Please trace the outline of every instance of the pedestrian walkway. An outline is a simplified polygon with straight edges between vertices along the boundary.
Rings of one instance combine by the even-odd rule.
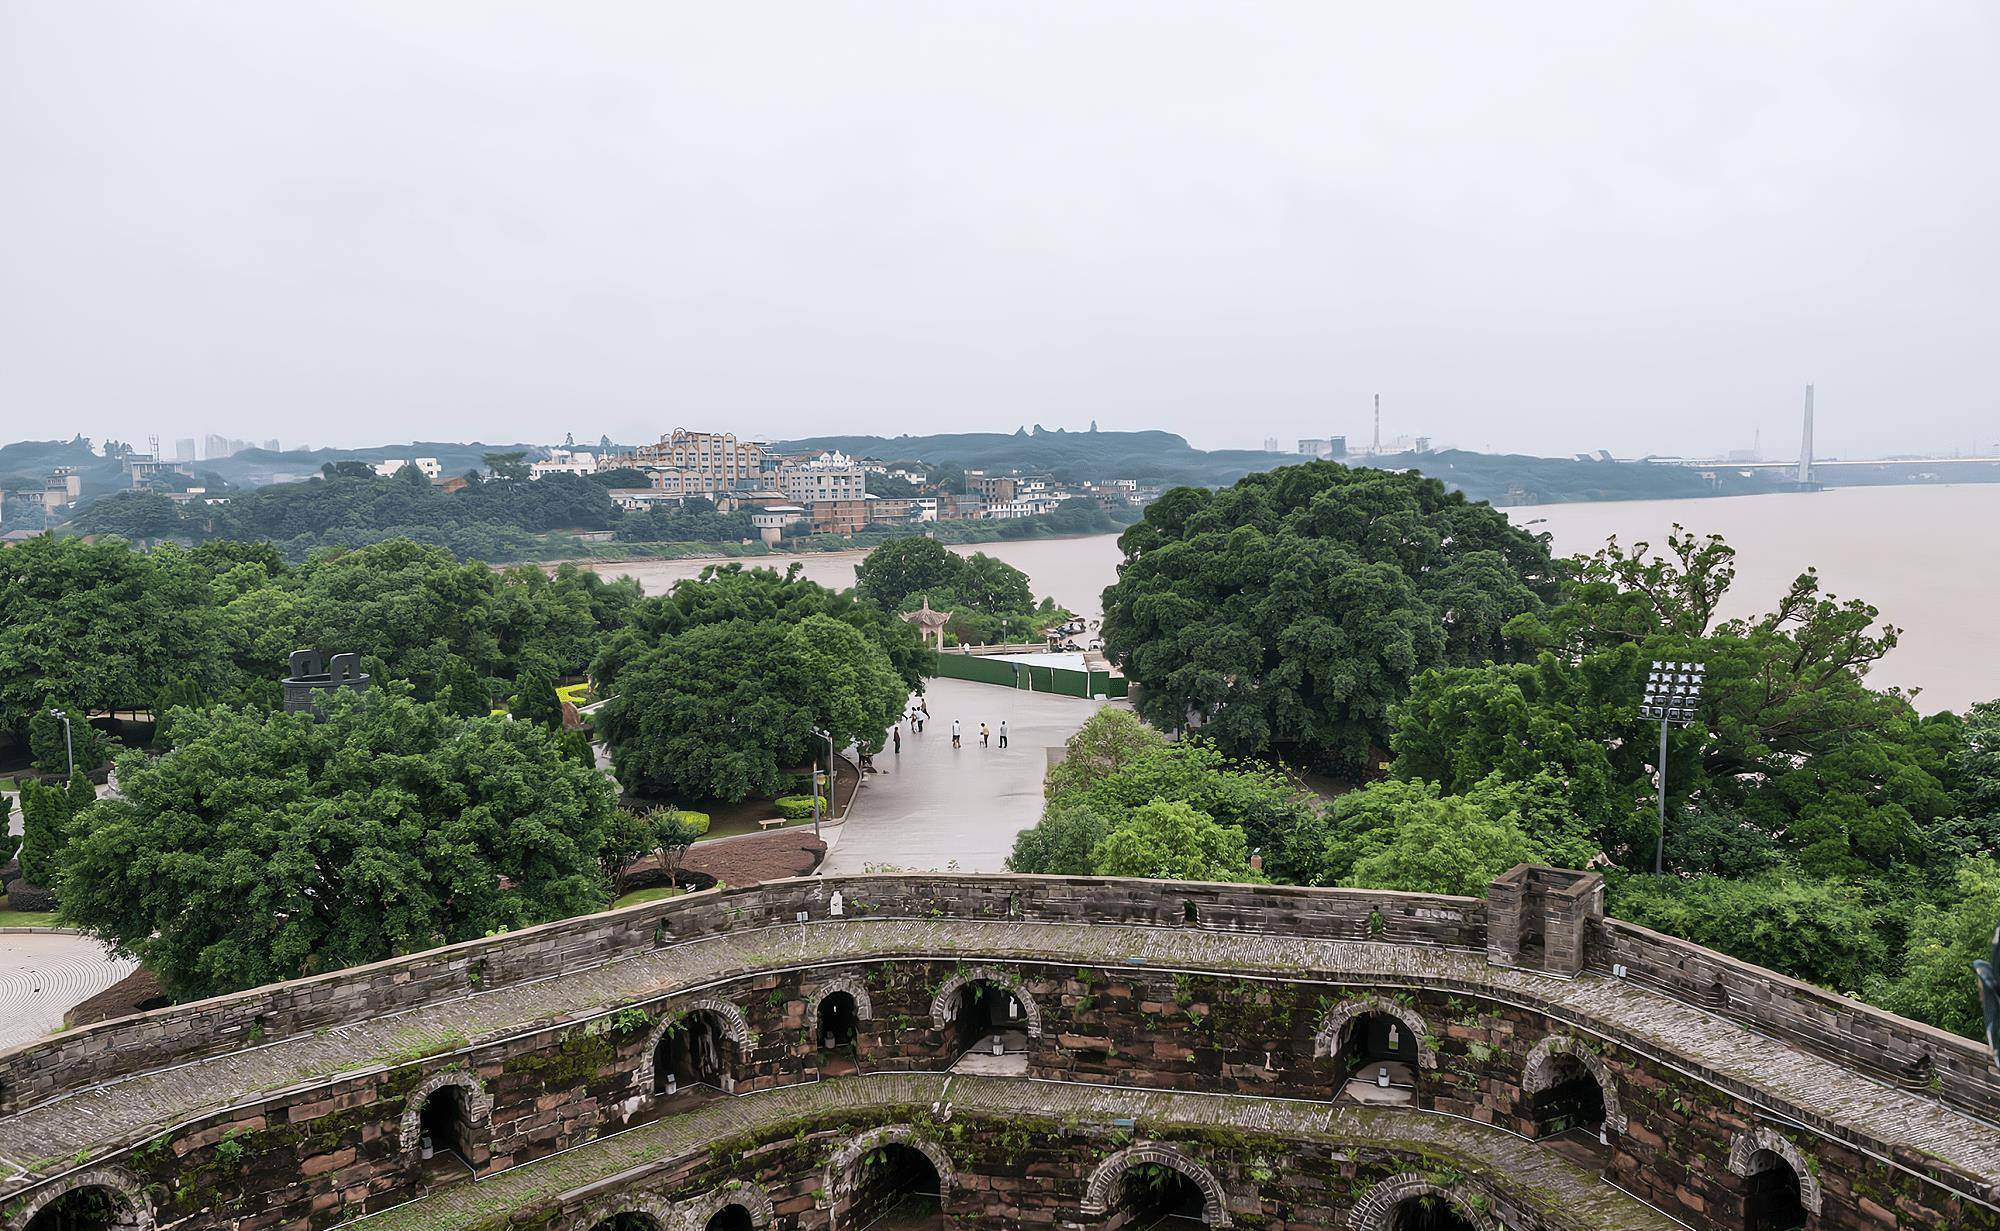
[[[1100,707],[1097,702],[941,678],[927,684],[931,718],[920,736],[904,723],[901,754],[885,750],[874,757],[879,774],[869,775],[825,864],[826,873],[858,873],[870,867],[1000,872],[1017,833],[1039,821],[1048,747],[1062,745]],[[978,734],[981,721],[996,731],[1003,718],[1008,724],[1009,748],[981,747]],[[950,725],[954,717],[962,721],[963,748],[951,749]]]

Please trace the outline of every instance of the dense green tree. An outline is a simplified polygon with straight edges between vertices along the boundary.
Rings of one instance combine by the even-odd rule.
[[[530,669],[517,676],[515,683],[515,699],[510,711],[517,720],[536,723],[552,730],[561,728],[563,719],[561,698],[557,695],[555,679],[544,670]]]
[[[1433,784],[1392,780],[1375,783],[1342,796],[1333,804],[1323,858],[1313,882],[1423,892],[1483,895],[1494,877],[1517,864],[1533,861],[1533,847],[1510,815],[1495,816],[1470,798],[1441,795]]]
[[[1147,726],[1128,710],[1106,707],[1098,710],[1067,739],[1063,759],[1049,771],[1045,783],[1045,792],[1050,799],[1088,790],[1139,755],[1164,747],[1167,741],[1159,732]]]
[[[139,554],[117,538],[88,543],[76,538],[37,537],[0,553],[0,724],[0,730],[25,739],[29,717],[57,698],[74,704],[76,713],[148,706],[160,680],[181,672],[203,672],[215,659],[216,644],[207,583],[198,571],[180,566],[186,554],[171,549]]]
[[[836,592],[801,578],[799,564],[793,564],[782,574],[770,569],[749,569],[733,564],[706,568],[699,578],[679,581],[668,594],[643,599],[632,608],[627,626],[608,637],[590,669],[601,696],[616,693],[624,666],[664,640],[702,626],[741,621],[795,624],[814,614],[824,614],[854,627],[886,653],[906,688],[917,688],[930,660],[914,627],[845,591]]]
[[[132,539],[155,539],[189,534],[194,527],[183,513],[182,506],[167,496],[155,491],[126,491],[113,494],[92,503],[76,517],[72,527],[80,534],[115,535]]]
[[[1095,854],[1098,844],[1109,831],[1109,826],[1102,816],[1081,802],[1051,798],[1039,822],[1018,834],[1006,865],[1009,871],[1027,874],[1064,875],[1092,875],[1096,873]]]
[[[146,963],[178,997],[202,996],[364,962],[596,909],[608,895],[596,858],[616,811],[611,785],[601,775],[561,756],[548,732],[530,724],[457,717],[384,688],[329,699],[324,718],[215,709],[182,719],[173,751],[153,761],[130,755],[120,764],[121,794],[96,805],[90,830],[70,843],[63,857],[63,918]]]
[[[530,476],[530,466],[525,452],[519,451],[509,452],[490,452],[483,455],[483,462],[497,480],[527,480]]]
[[[859,597],[872,601],[886,611],[901,611],[910,597],[955,587],[965,567],[965,560],[934,539],[914,535],[906,537],[893,538],[871,550],[855,570],[855,592]]]
[[[1882,971],[1889,953],[1860,889],[1840,882],[1786,871],[1748,879],[1656,877],[1628,874],[1612,877],[1608,910],[1617,917],[1686,939],[1738,958],[1843,992],[1859,992]]]
[[[1990,701],[1973,706],[1964,717],[1953,775],[1957,791],[1957,813],[1973,821],[1987,851],[2000,850],[2000,701]]]
[[[300,645],[327,653],[354,652],[379,662],[382,676],[410,681],[420,698],[435,696],[454,656],[478,666],[497,666],[503,661],[493,623],[493,574],[480,564],[458,562],[448,551],[399,539],[353,550],[316,556],[298,571]]]
[[[452,713],[461,717],[481,717],[490,714],[493,707],[491,694],[482,676],[464,659],[453,656],[443,669],[440,679],[437,700]]]
[[[29,746],[34,763],[45,775],[65,776],[70,772],[72,758],[76,767],[94,770],[107,760],[108,742],[103,733],[89,723],[83,708],[72,702],[56,701],[37,710],[29,720]],[[67,729],[63,720],[54,715],[58,709],[68,716]]]
[[[1248,866],[1248,851],[1242,831],[1178,801],[1158,801],[1137,806],[1122,816],[1099,841],[1093,853],[1094,869],[1097,875],[1142,877],[1173,880],[1242,881],[1258,879]]]
[[[20,846],[20,838],[12,832],[11,821],[11,814],[13,807],[13,795],[0,792],[0,866],[13,860]]]
[[[663,798],[739,800],[753,794],[782,794],[786,770],[824,751],[812,728],[830,730],[837,747],[858,741],[865,749],[878,749],[903,708],[907,688],[878,641],[836,616],[816,611],[792,622],[776,619],[697,622],[636,653],[615,671],[616,691],[596,717],[596,726],[609,743],[618,779],[632,792]]]
[[[1899,975],[1892,980],[1882,980],[1870,990],[1870,998],[1896,1012],[1972,1038],[1983,1038],[1985,1025],[1975,983],[1968,973],[1974,960],[1986,957],[1992,945],[1996,919],[2000,921],[2000,863],[1985,858],[1966,861],[1957,871],[1950,891],[1936,904],[1921,904],[1911,925]]]
[[[1545,545],[1487,506],[1473,504],[1420,476],[1315,463],[1252,475],[1219,492],[1175,488],[1153,504],[1120,541],[1125,557],[1117,582],[1105,592],[1105,643],[1142,690],[1137,704],[1146,719],[1170,731],[1197,724],[1227,750],[1241,754],[1282,747],[1356,766],[1386,733],[1388,711],[1424,669],[1508,657],[1513,650],[1499,632],[1512,618],[1537,611],[1555,582]]]
[[[19,857],[22,876],[32,884],[52,887],[60,869],[60,857],[70,835],[70,801],[65,789],[33,780],[22,780],[20,791],[23,831]]]

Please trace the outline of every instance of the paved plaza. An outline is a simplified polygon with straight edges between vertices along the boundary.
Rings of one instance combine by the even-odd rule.
[[[900,756],[887,748],[874,759],[880,773],[868,776],[824,866],[828,873],[852,874],[879,865],[920,870],[1000,871],[1018,833],[1039,820],[1049,747],[1059,747],[1100,707],[1097,702],[950,679],[927,680],[930,719],[923,734],[915,735],[905,723]],[[951,749],[950,726],[954,716],[962,722],[962,748]],[[998,724],[1003,717],[1009,723],[1009,748],[998,747]],[[978,732],[982,720],[994,730],[990,747],[981,747]]]
[[[35,1040],[61,1025],[65,1011],[130,974],[137,963],[108,956],[100,943],[87,937],[47,932],[0,933],[0,1037],[0,1048]]]

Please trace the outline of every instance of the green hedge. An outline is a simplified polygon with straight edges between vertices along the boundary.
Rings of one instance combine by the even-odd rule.
[[[774,804],[779,814],[788,821],[798,821],[810,819],[813,814],[814,804],[814,797],[810,795],[790,795],[775,799]],[[824,814],[830,811],[827,798],[823,796],[819,798],[820,811]]]

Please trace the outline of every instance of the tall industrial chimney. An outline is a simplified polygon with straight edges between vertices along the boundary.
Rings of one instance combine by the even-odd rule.
[[[1374,422],[1373,443],[1371,449],[1371,456],[1381,455],[1380,418],[1380,396],[1378,392],[1374,397]]]
[[[1809,484],[1812,480],[1812,466],[1814,454],[1814,387],[1809,383],[1806,388],[1802,441],[1797,474],[1797,479],[1800,484]]]

